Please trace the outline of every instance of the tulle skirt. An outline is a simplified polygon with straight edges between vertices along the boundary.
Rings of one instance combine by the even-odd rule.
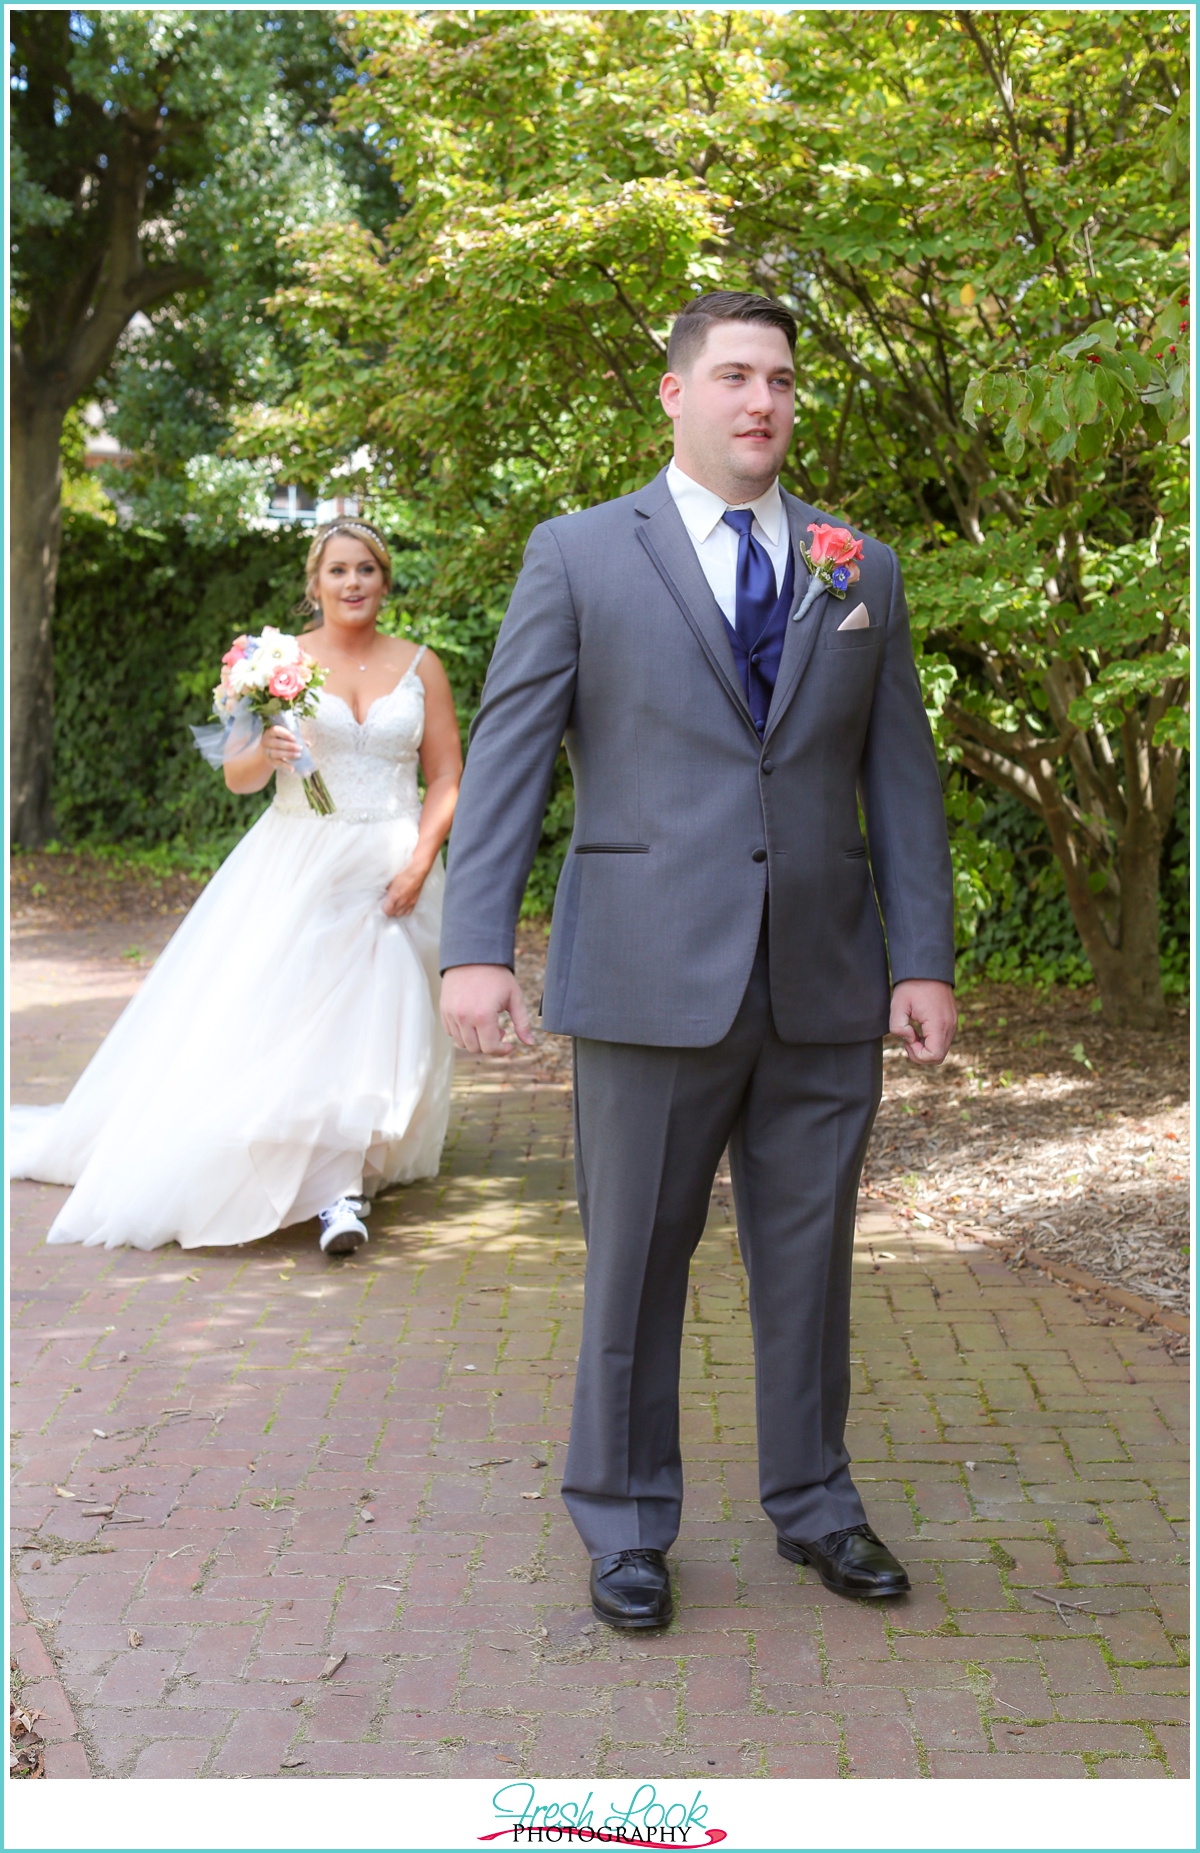
[[[389,882],[410,860],[418,831],[415,817],[362,823],[287,814],[272,806],[242,840],[193,907],[63,1105],[11,1109],[9,1175],[75,1187],[49,1233],[49,1242],[151,1249],[174,1240],[186,1248],[242,1243],[311,1217],[341,1195],[372,1194],[387,1185],[437,1174],[447,1124],[454,1051],[438,1020],[438,942],[444,875],[438,860],[410,917],[389,919],[380,906]]]

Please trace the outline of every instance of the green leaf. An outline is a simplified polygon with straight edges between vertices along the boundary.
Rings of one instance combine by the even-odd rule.
[[[962,415],[973,430],[977,428],[978,405],[983,376],[976,374],[971,377],[964,393],[961,407]]]
[[[981,404],[984,414],[989,416],[1004,405],[1008,394],[1009,386],[1008,380],[1004,374],[988,374],[983,381],[981,395]]]
[[[1089,425],[1099,414],[1099,396],[1092,369],[1086,364],[1081,368],[1071,370],[1063,386],[1065,403],[1075,422],[1080,425]]]
[[[1076,426],[1069,425],[1048,446],[1047,455],[1049,462],[1056,465],[1065,460],[1074,450],[1078,434]]]
[[[1190,750],[1190,715],[1184,707],[1176,705],[1168,708],[1157,724],[1153,737],[1153,745],[1175,747],[1185,751]]]

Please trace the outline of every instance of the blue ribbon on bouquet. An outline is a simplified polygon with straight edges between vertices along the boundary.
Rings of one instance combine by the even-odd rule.
[[[226,719],[204,726],[191,725],[195,747],[210,765],[217,768],[258,744],[264,731],[264,722],[243,697]],[[315,759],[300,730],[299,719],[292,710],[284,710],[272,718],[269,724],[282,727],[298,741],[302,749],[300,756],[287,768],[305,778],[317,769]]]

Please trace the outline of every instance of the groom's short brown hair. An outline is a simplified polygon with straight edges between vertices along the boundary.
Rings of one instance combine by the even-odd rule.
[[[795,352],[797,325],[792,313],[779,302],[750,292],[716,291],[699,296],[684,306],[675,319],[669,339],[667,354],[667,370],[676,373],[686,370],[702,352],[710,327],[716,323],[733,321],[764,324],[777,327],[784,333],[791,351]]]

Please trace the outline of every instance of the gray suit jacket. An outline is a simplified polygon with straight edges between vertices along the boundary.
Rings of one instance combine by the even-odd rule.
[[[936,759],[916,676],[899,566],[891,548],[866,537],[860,580],[844,600],[826,592],[788,632],[763,741],[752,724],[721,615],[662,474],[638,493],[539,525],[532,534],[485,682],[450,842],[441,949],[442,968],[471,963],[513,964],[515,923],[537,844],[557,753],[564,736],[577,793],[574,835],[557,890],[543,1004],[544,1027],[586,1038],[667,1046],[711,1046],[728,1032],[748,982],[768,888],[771,1000],[778,1033],[786,1042],[857,1042],[887,1031],[890,977],[954,980],[952,886],[946,821]],[[799,552],[810,521],[829,517],[784,494],[796,560],[795,611],[809,583]],[[867,605],[869,628],[837,629],[858,602]]]

